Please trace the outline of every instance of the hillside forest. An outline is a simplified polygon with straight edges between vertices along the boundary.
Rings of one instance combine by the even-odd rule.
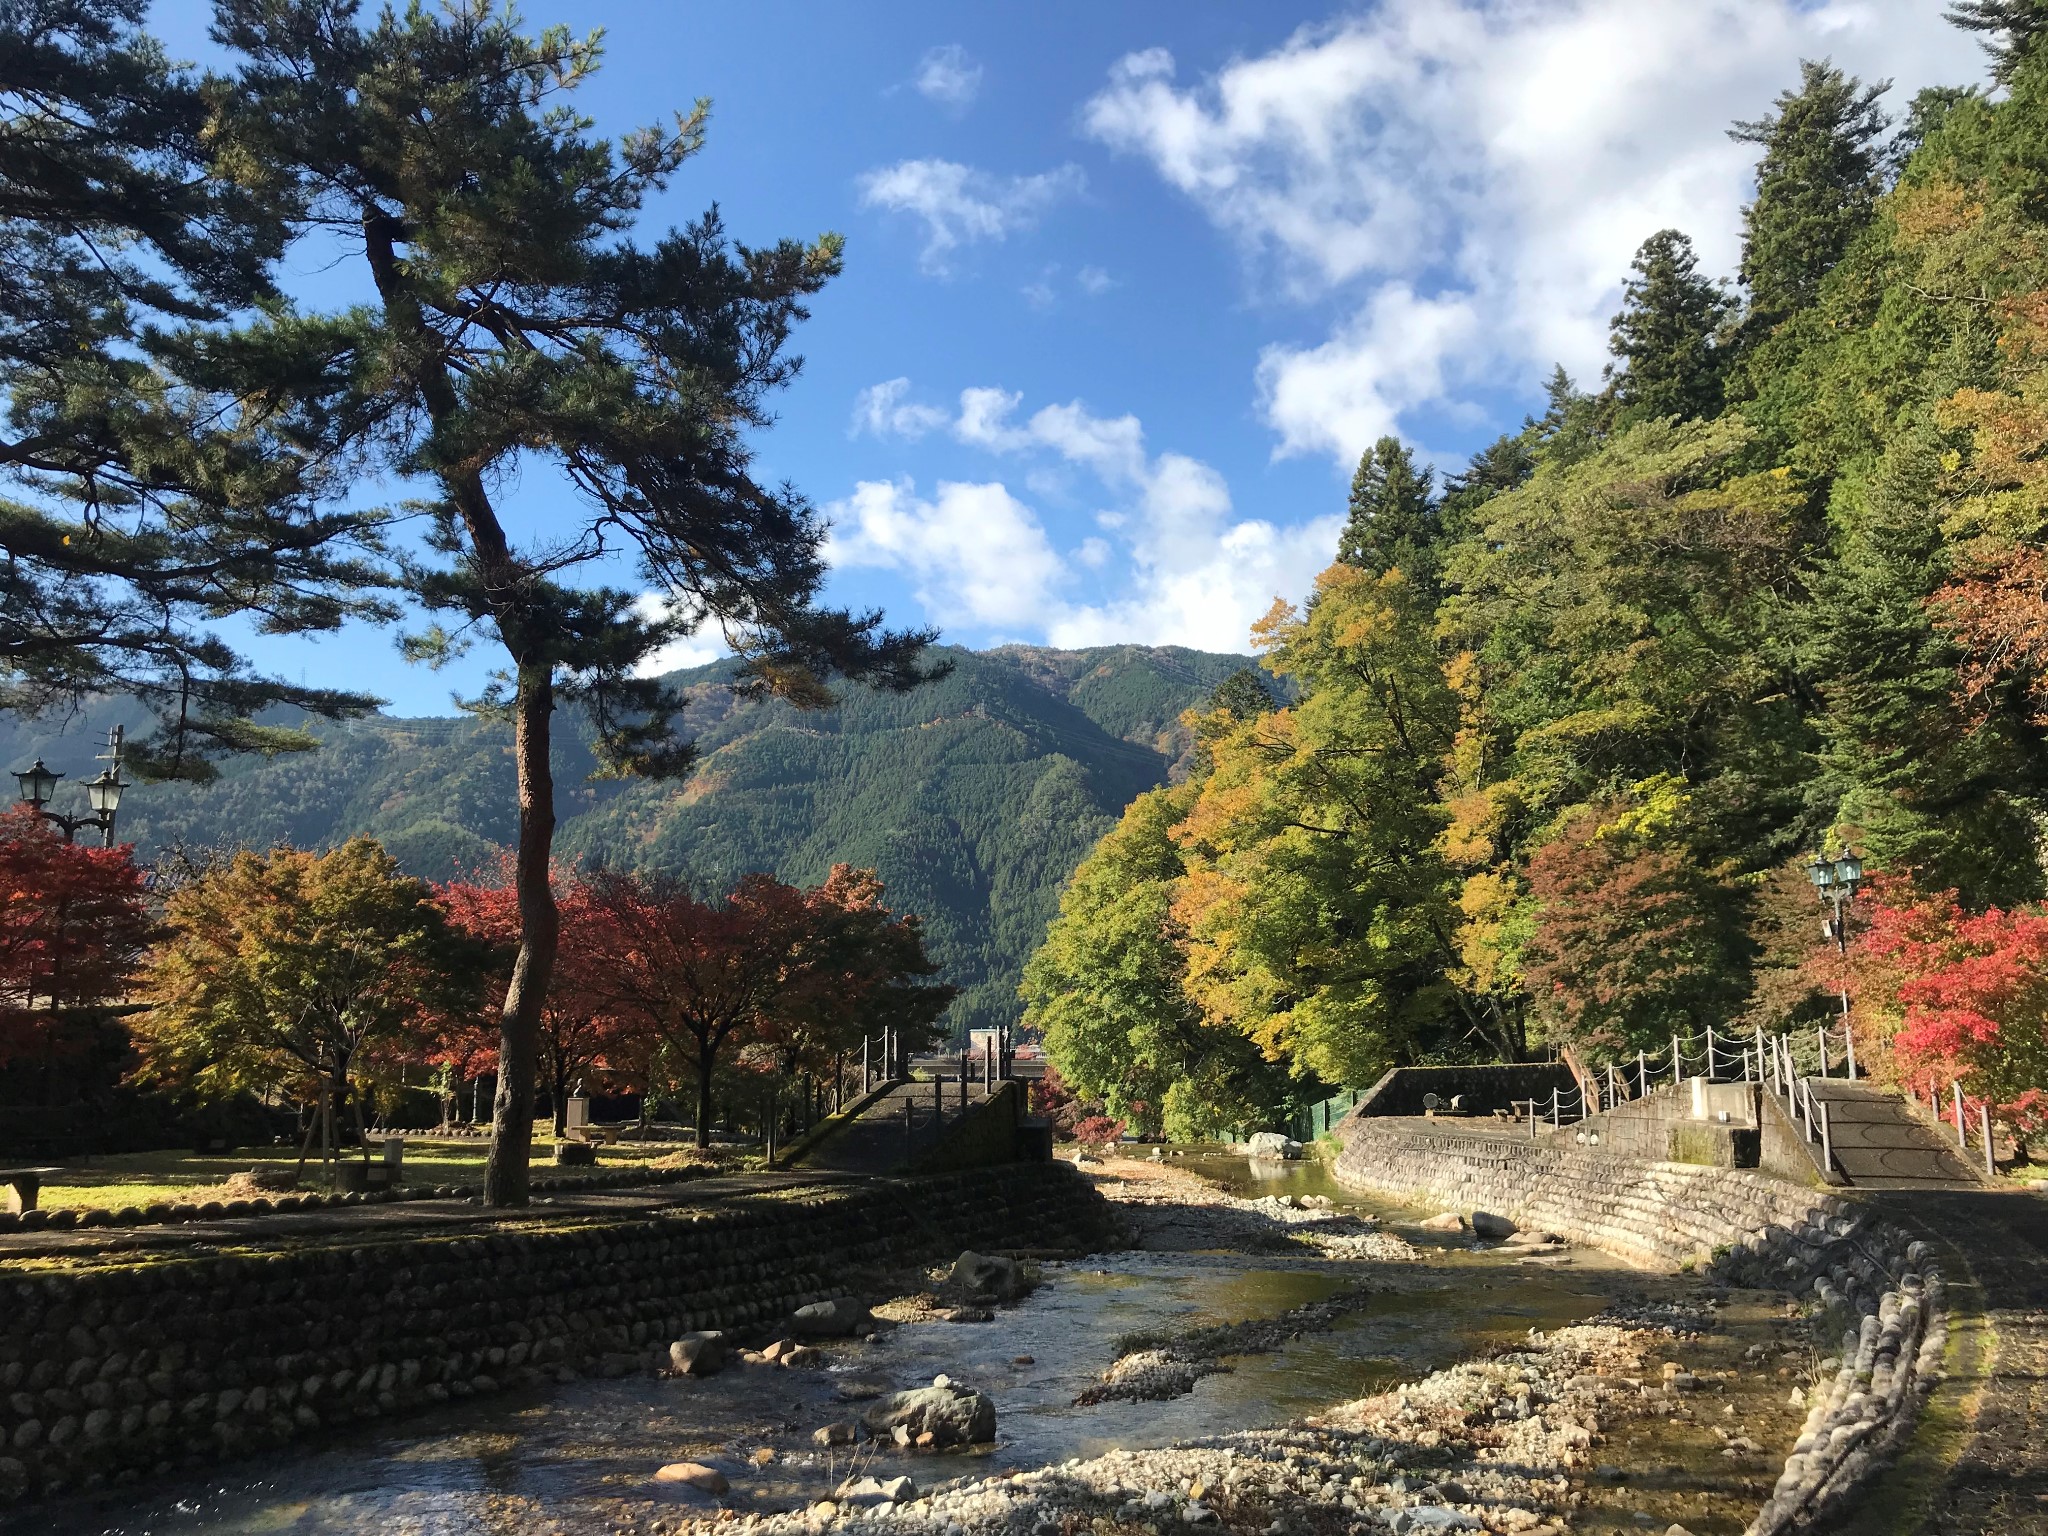
[[[1403,442],[1385,437],[1359,461],[1340,549],[1303,605],[1277,604],[1253,635],[1262,663],[1189,718],[1199,749],[1188,778],[1141,795],[1081,864],[1024,979],[1028,1015],[1067,1082],[1137,1128],[1188,1136],[1373,1080],[1390,1063],[1519,1055],[1559,1043],[1610,1061],[1688,1030],[1806,1027],[1851,1009],[1861,1057],[1887,1079],[1985,1102],[2010,1128],[2039,1129],[2048,1072],[2048,939],[2042,838],[2048,771],[2048,18],[2031,6],[1957,6],[1994,52],[1994,90],[1930,89],[1905,102],[1820,60],[1787,66],[1794,83],[1730,134],[1758,151],[1737,273],[1702,272],[1687,231],[1649,231],[1629,271],[1603,380],[1551,379],[1547,409],[1440,481]],[[1846,953],[1824,940],[1807,862],[1846,853],[1869,871],[1849,914]]]

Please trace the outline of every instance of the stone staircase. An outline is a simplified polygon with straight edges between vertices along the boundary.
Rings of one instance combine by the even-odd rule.
[[[829,1124],[819,1134],[795,1150],[786,1166],[799,1169],[862,1175],[883,1175],[904,1171],[930,1152],[961,1119],[987,1103],[991,1095],[978,1079],[970,1079],[964,1099],[958,1078],[937,1082],[920,1080],[899,1082],[882,1088],[836,1125]]]
[[[1985,1183],[1980,1170],[1958,1149],[1954,1139],[1910,1109],[1899,1096],[1862,1081],[1815,1077],[1806,1080],[1815,1101],[1825,1101],[1835,1167],[1852,1187],[1875,1190],[1980,1189]]]

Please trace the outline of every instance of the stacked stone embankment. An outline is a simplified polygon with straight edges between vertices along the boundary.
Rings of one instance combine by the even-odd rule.
[[[1749,1528],[1748,1536],[1772,1536],[1812,1525],[1851,1500],[1908,1433],[1940,1374],[1948,1327],[1942,1278],[1926,1247],[1852,1201],[1744,1170],[1660,1162],[1510,1135],[1462,1132],[1425,1122],[1347,1121],[1334,1174],[1344,1184],[1446,1209],[1492,1211],[1656,1269],[1694,1268],[1730,1283],[1808,1293],[1847,1326],[1835,1374],[1815,1404],[1772,1495]]]
[[[567,1224],[539,1223],[458,1236],[364,1234],[265,1253],[154,1255],[146,1262],[40,1273],[0,1269],[0,1495],[13,1499],[89,1487],[318,1435],[341,1425],[589,1370],[616,1375],[665,1362],[669,1341],[693,1330],[773,1325],[804,1305],[844,1293],[847,1270],[926,1262],[964,1249],[1094,1248],[1112,1239],[1107,1204],[1070,1166],[1023,1165],[977,1173],[747,1199]]]

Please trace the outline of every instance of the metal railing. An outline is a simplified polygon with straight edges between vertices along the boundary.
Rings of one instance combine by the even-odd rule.
[[[1953,1131],[1959,1155],[1969,1161],[1973,1130],[1985,1177],[1994,1181],[1998,1175],[1989,1100],[1976,1100],[1974,1116],[1969,1113],[1971,1107],[1959,1080],[1951,1080],[1946,1100],[1931,1082],[1928,1087],[1928,1097],[1923,1105],[1916,1085],[1908,1084],[1905,1090],[1908,1102],[1917,1110],[1929,1116],[1944,1132]]]

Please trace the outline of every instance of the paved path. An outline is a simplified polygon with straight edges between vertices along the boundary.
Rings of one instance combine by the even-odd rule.
[[[1872,1190],[1977,1189],[1985,1185],[1976,1168],[1958,1151],[1955,1142],[1908,1107],[1901,1097],[1865,1082],[1811,1077],[1807,1084],[1815,1100],[1826,1102],[1834,1162],[1853,1187]]]
[[[2044,1536],[2048,1531],[2048,1196],[1986,1190],[1904,1191],[1875,1196],[1880,1208],[1939,1237],[1958,1253],[1975,1282],[1995,1337],[1988,1372],[1952,1383],[1952,1390],[1979,1392],[1974,1420],[1967,1428],[1958,1458],[1925,1508],[1895,1528],[1922,1536]],[[1886,1490],[1878,1488],[1871,1502],[1882,1502]]]

